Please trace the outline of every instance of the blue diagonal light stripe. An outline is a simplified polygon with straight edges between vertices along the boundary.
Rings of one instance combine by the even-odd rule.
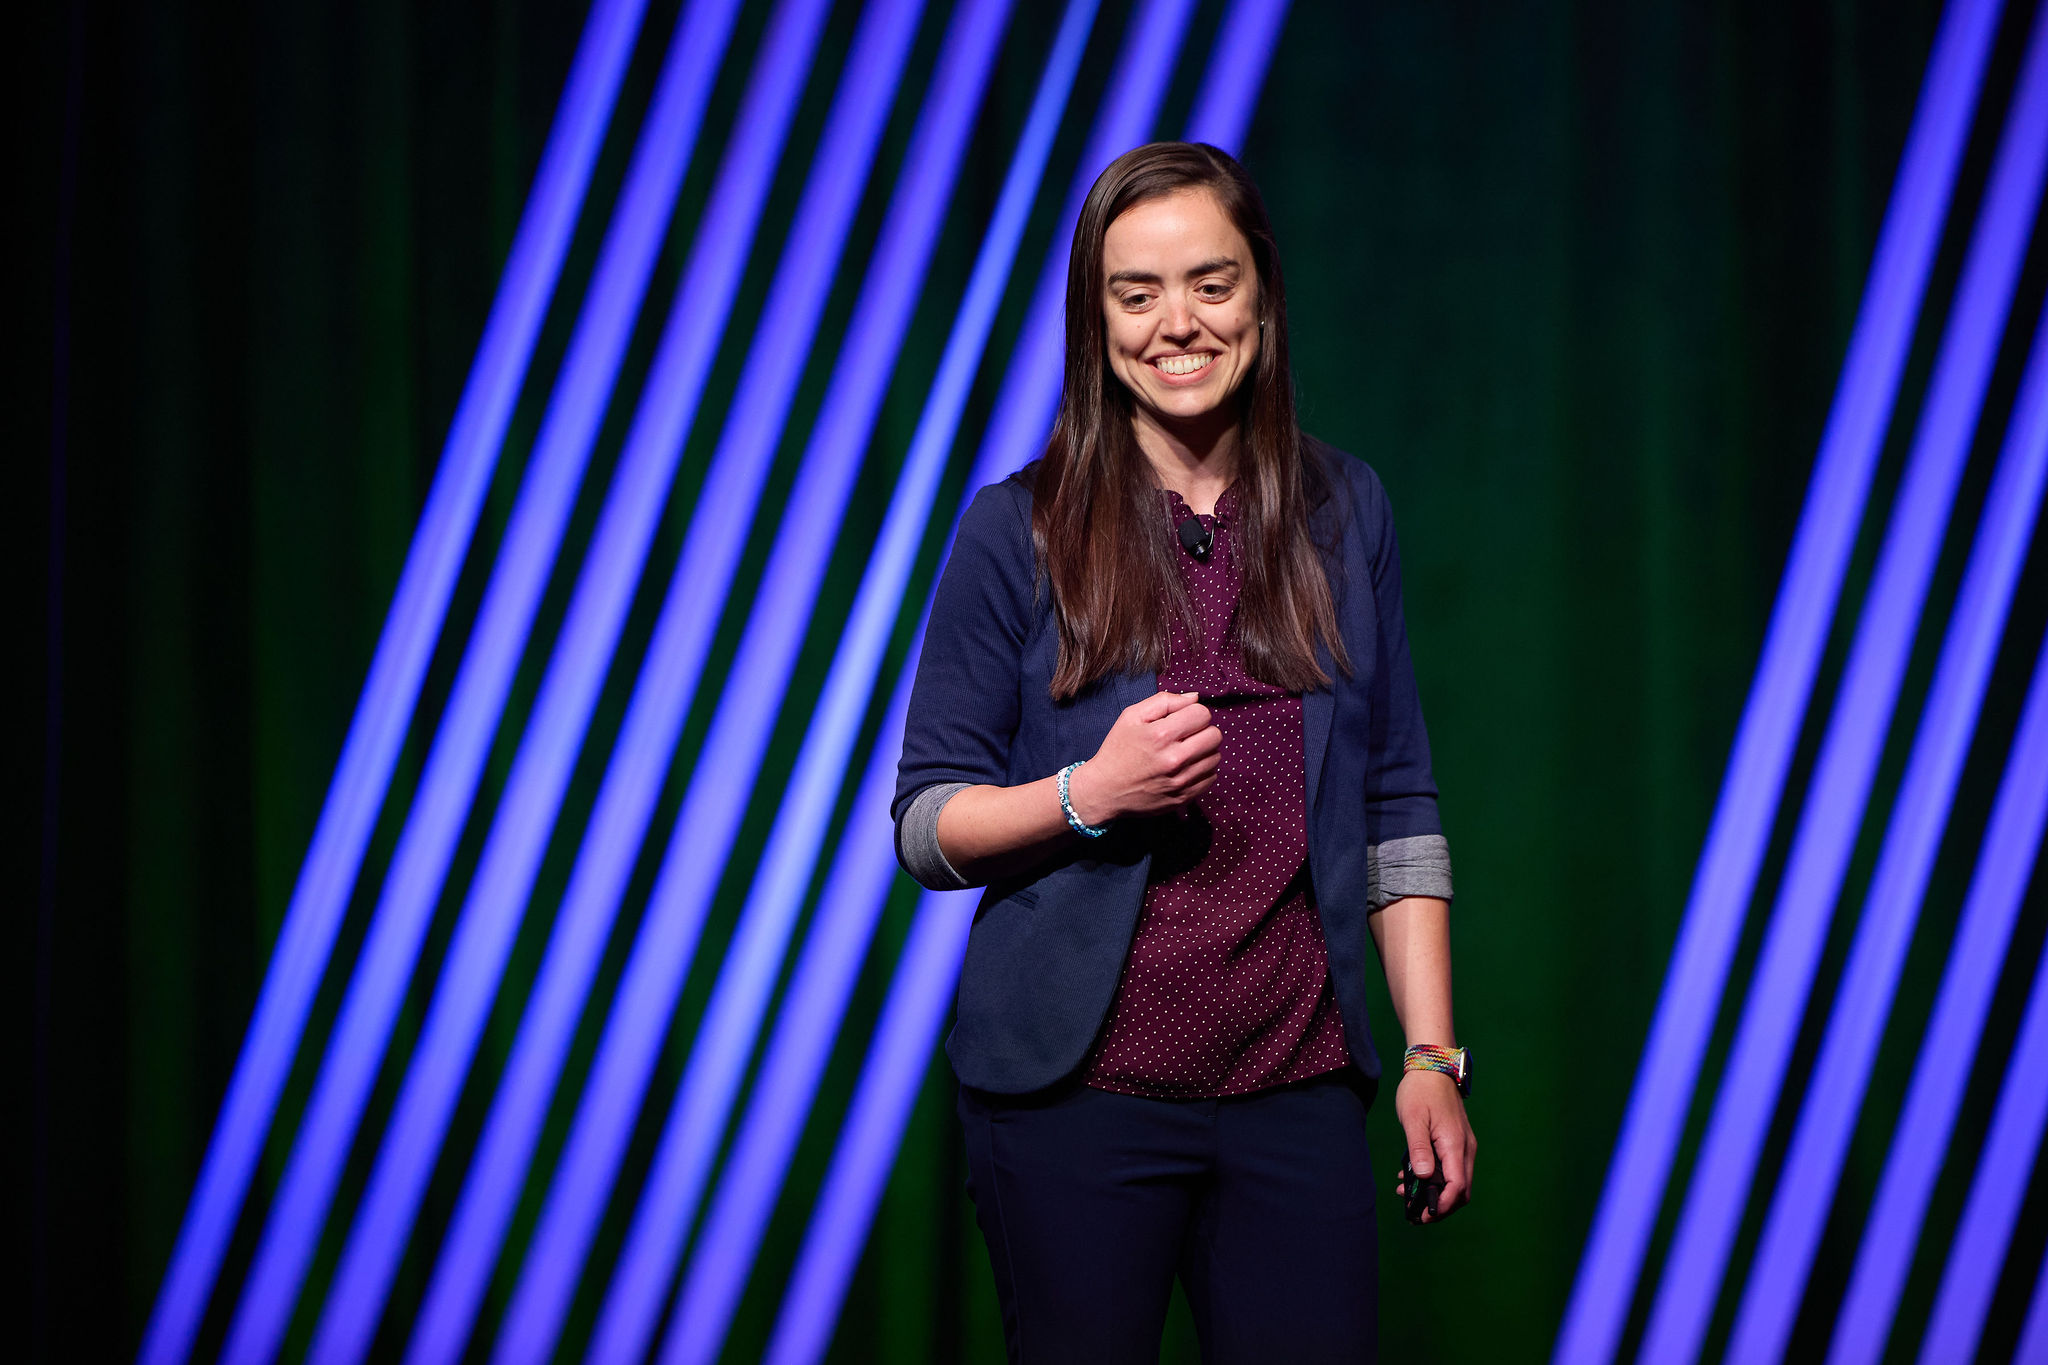
[[[1800,816],[1787,866],[1657,1294],[1640,1358],[1647,1365],[1694,1360],[1700,1349],[1785,1074],[1867,804],[1961,476],[1966,466],[2036,209],[2048,145],[2048,105],[2029,97],[2018,104],[2001,146],[1999,169],[1975,232],[1919,425]],[[1884,890],[1906,892],[1908,872],[1886,856],[1878,874],[1900,879]],[[1817,1206],[1811,1171],[1801,1167],[1802,1187]],[[1925,789],[1907,793],[1914,804],[1935,794]],[[1909,770],[1913,777],[1933,778],[1923,767]]]
[[[2048,1120],[2048,1044],[2048,948],[2041,955],[1984,1146],[1972,1164],[1974,1170],[1918,1358],[1925,1365],[1974,1360],[1994,1290],[1998,1284]],[[2029,699],[2028,720],[2012,753],[2012,766],[2032,788],[2025,798],[2032,804],[2031,838],[1995,847],[1987,838],[1982,861],[2004,865],[1990,874],[2023,883],[2036,860],[2048,800],[2048,650],[2044,648]]]
[[[591,11],[427,499],[280,934],[141,1347],[144,1365],[174,1365],[190,1352],[348,902],[420,689],[567,248],[641,22],[645,0],[600,0]]]
[[[930,1061],[937,1033],[953,993],[974,913],[978,891],[925,892],[920,898],[864,1061],[862,1071],[780,1307],[766,1359],[773,1365],[810,1365],[824,1357]],[[807,958],[799,972],[839,969],[839,1011],[896,877],[890,812],[907,706],[915,675],[915,657],[901,674],[874,751],[892,758],[868,765],[844,832],[827,899],[818,917],[837,934],[816,933],[817,967]],[[810,1069],[812,1090],[831,1038],[820,1035]]]
[[[2028,1312],[2014,1356],[2015,1365],[2048,1365],[2048,1258],[2044,1260],[2038,1273]]]
[[[1554,1353],[1557,1365],[1604,1365],[1614,1357],[1764,851],[1893,404],[2002,5],[1996,0],[1951,0],[1939,29],[1825,434],[1713,820]]]
[[[825,0],[787,0],[772,16],[740,107],[737,134],[725,152],[669,313],[586,564],[567,617],[573,628],[584,631],[610,620],[629,602],[727,322],[794,111],[805,84],[829,3]],[[467,1335],[474,1302],[430,1295],[428,1314],[416,1325],[413,1350],[457,1352]]]
[[[779,1312],[767,1359],[775,1365],[796,1365],[823,1357],[957,977],[972,913],[973,892],[934,892],[921,898],[824,1185]],[[738,1209],[750,1259],[771,1193],[814,1091],[817,1069],[895,872],[889,804],[919,646],[907,658],[854,805],[797,979],[793,998],[833,1002],[830,1015],[794,1016],[797,1027],[777,1033],[762,1084],[758,1133],[751,1114],[741,1142],[742,1160],[758,1138],[785,1149],[769,1170],[749,1177],[751,1209]],[[1242,0],[1227,13],[1195,104],[1194,135],[1234,151],[1251,116],[1288,7]],[[1001,477],[1026,459],[1051,422],[1055,390],[1041,387],[1037,413],[1018,404],[999,411],[967,482],[970,491]],[[1088,186],[1120,149],[1141,138],[1143,123],[1119,140],[1106,131],[1106,119],[1084,162],[1041,282],[1038,307],[1056,309],[1064,302],[1066,245]],[[1051,325],[1027,326],[1018,354],[1057,372],[1062,339]],[[1135,33],[1150,31],[1141,18],[1133,23]],[[737,1283],[720,1292],[736,1297]]]
[[[796,909],[809,887],[831,812],[874,688],[944,470],[1047,162],[1098,8],[1098,0],[1070,0],[964,296],[870,560],[766,847],[752,896]],[[691,1333],[723,1334],[733,1300],[752,1265],[769,1204],[780,1184],[872,927],[870,914],[820,918],[784,1003],[746,1122],[733,1146],[733,1164],[722,1180],[675,1313]]]
[[[674,465],[673,450],[655,453],[642,446],[640,459],[620,466],[521,743],[441,971],[432,1004],[316,1332],[311,1359],[323,1365],[360,1359],[367,1350],[495,991],[616,640]],[[541,437],[544,450],[559,440],[590,449],[611,387],[731,34],[738,0],[699,0],[679,19],[588,299],[589,316],[604,319],[594,346],[572,346],[564,382],[571,418],[549,424]]]
[[[810,884],[851,753],[867,709],[931,509],[1098,7],[1097,0],[1070,0],[925,406],[763,855],[741,923],[772,925],[785,940]],[[799,966],[728,1172],[721,1178],[701,1244],[686,1274],[664,1354],[715,1353],[752,1262],[766,1205],[779,1182],[815,1080],[815,1069],[835,1028],[861,950],[848,943],[822,974],[814,951]],[[806,1040],[793,1074],[788,1039],[794,1027]],[[773,1133],[759,1131],[764,1112]]]
[[[861,19],[727,419],[694,512],[662,615],[684,623],[671,639],[680,645],[692,689],[746,540],[768,468],[776,450],[922,14],[922,5],[873,0]],[[693,869],[701,853],[728,846],[740,812],[720,805],[713,788],[740,759],[726,748],[737,736],[713,730],[700,756],[598,1047],[596,1059],[495,1348],[500,1363],[550,1357],[632,1130],[697,937],[707,897],[695,897]],[[668,671],[671,663],[650,653],[642,678]]]
[[[626,205],[614,218],[536,449],[411,813],[405,825],[302,1127],[231,1329],[225,1357],[239,1362],[269,1359],[280,1341],[430,921],[586,465],[672,204],[717,60],[692,62],[688,39],[720,38],[730,25],[729,13],[709,32],[680,30],[657,108],[639,143]]]
[[[2044,648],[1985,834],[1949,957],[1834,1330],[1828,1365],[1875,1365],[1883,1356],[1935,1183],[1942,1171],[1964,1090],[1982,1054],[1977,1049],[2017,921],[2022,910],[2048,810],[2048,650]],[[2048,445],[2048,355],[2037,347],[2026,400],[2032,439]]]
[[[2048,316],[2035,338],[2028,374],[1989,493],[1926,706],[1821,1050],[1784,1164],[1800,1174],[1802,1198],[1773,1200],[1737,1315],[1730,1359],[1759,1360],[1782,1357],[1801,1301],[1938,851],[2020,571],[2026,559],[2048,471],[2048,423],[2042,399],[2048,376]],[[2048,24],[2037,31],[2032,62],[2036,116],[2026,131],[2038,147],[2048,147]],[[1919,1220],[1909,1230],[1871,1222],[1866,1237],[1911,1239]],[[1951,1054],[1959,1050],[1952,1024],[1931,1035]]]
[[[229,1334],[226,1359],[238,1364],[270,1359],[282,1335],[303,1273],[436,904],[567,520],[602,410],[598,382],[607,388],[625,332],[611,321],[638,310],[640,290],[605,288],[590,295],[579,335],[558,387],[455,683],[315,1085],[315,1090]],[[596,540],[645,547],[665,497],[679,443],[656,439],[628,443]],[[578,597],[627,596],[638,567],[628,551],[582,575]],[[689,297],[690,330],[717,332],[727,311],[710,291]],[[629,240],[642,225],[615,221],[616,240]],[[793,92],[802,85],[800,74],[778,78]],[[735,252],[729,274],[735,276],[744,252]],[[631,251],[613,258],[626,271]],[[751,171],[765,189],[766,171]]]
[[[1012,6],[1011,0],[961,0],[948,28],[888,212],[772,548],[703,751],[708,758],[691,777],[683,808],[695,812],[707,795],[732,811],[720,827],[735,833],[754,786],[832,555],[849,497],[916,305]],[[730,941],[598,1319],[591,1355],[604,1360],[644,1359],[779,963],[789,924],[750,898]],[[688,875],[707,899],[723,874],[731,845],[692,838]]]

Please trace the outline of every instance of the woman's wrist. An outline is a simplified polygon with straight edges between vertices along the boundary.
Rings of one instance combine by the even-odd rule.
[[[1114,821],[1119,813],[1107,799],[1100,785],[1102,775],[1094,765],[1084,762],[1070,772],[1067,785],[1067,798],[1075,816],[1083,823],[1100,829]]]

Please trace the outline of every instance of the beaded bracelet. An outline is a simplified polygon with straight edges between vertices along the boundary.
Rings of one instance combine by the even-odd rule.
[[[1078,760],[1059,770],[1057,784],[1061,807],[1068,823],[1075,831],[1089,838],[1100,838],[1108,832],[1108,825],[1096,826],[1088,825],[1079,818],[1070,802],[1070,776],[1087,760]]]

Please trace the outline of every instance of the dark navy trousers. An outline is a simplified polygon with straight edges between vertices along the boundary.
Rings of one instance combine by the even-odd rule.
[[[1032,1365],[1156,1363],[1173,1280],[1181,1278],[1208,1365],[1285,1361],[1304,1365],[1377,1359],[1377,1264],[1373,1169],[1366,1142],[1366,1116],[1375,1083],[1350,1069],[1245,1096],[1200,1100],[1156,1100],[1097,1091],[1071,1081],[1025,1098],[960,1087],[958,1106],[967,1146],[969,1189],[994,1270],[1010,1361]]]

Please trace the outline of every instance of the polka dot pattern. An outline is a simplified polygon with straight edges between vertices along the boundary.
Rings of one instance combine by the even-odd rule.
[[[1199,621],[1199,639],[1174,622],[1161,689],[1200,692],[1223,734],[1218,779],[1191,807],[1169,822],[1154,854],[1138,927],[1107,1019],[1082,1073],[1085,1083],[1097,1089],[1161,1098],[1219,1097],[1246,1093],[1328,1072],[1350,1060],[1329,977],[1327,953],[1307,867],[1305,766],[1301,697],[1248,676],[1232,627],[1242,577],[1232,534],[1238,506],[1234,487],[1219,498],[1214,515],[1197,518],[1214,536],[1206,563],[1183,549],[1179,561]],[[1177,493],[1162,493],[1176,528],[1195,514]]]

